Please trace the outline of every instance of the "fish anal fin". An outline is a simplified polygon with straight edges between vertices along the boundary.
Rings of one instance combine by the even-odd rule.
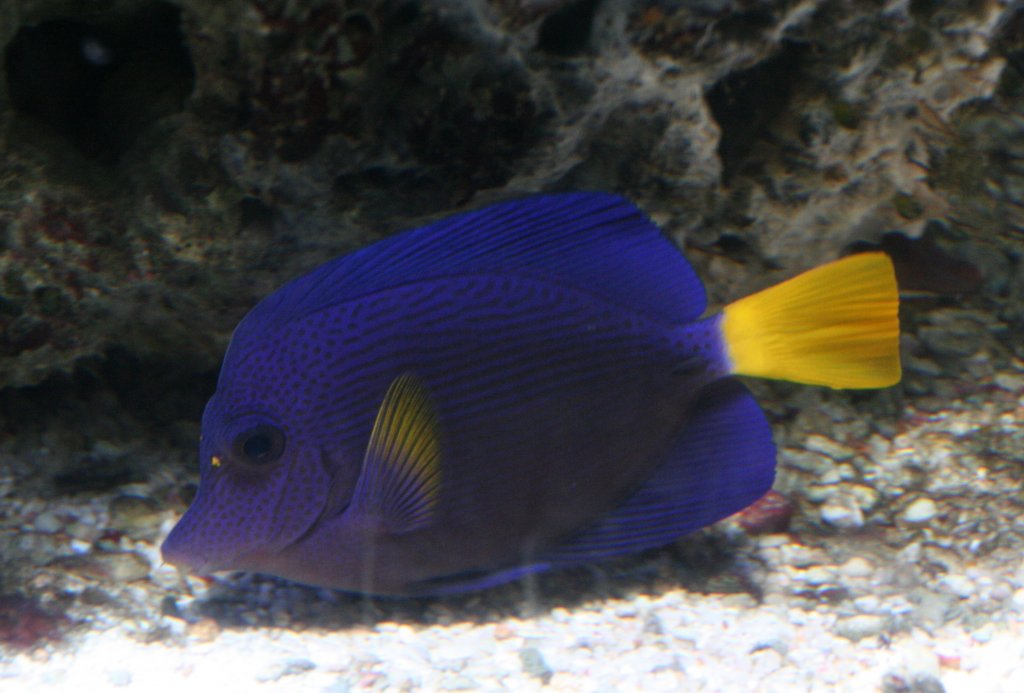
[[[748,506],[769,491],[774,479],[776,452],[768,422],[750,392],[738,381],[727,379],[709,386],[694,404],[688,421],[665,460],[649,479],[611,513],[551,549],[539,552],[537,560],[552,566],[571,566],[628,554],[664,545],[684,535],[723,519]]]

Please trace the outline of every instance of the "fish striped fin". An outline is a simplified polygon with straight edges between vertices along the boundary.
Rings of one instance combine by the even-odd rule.
[[[625,198],[606,193],[580,192],[525,197],[458,214],[393,236],[329,262],[292,281],[260,302],[240,323],[233,337],[232,348],[241,349],[246,342],[263,340],[268,329],[353,299],[403,284],[469,273],[541,276],[563,286],[579,289],[668,323],[684,323],[699,317],[706,308],[705,289],[691,266],[676,247],[644,213]]]
[[[728,357],[736,374],[778,379],[837,388],[872,388],[892,386],[900,380],[898,292],[892,261],[883,253],[864,253],[847,257],[811,270],[780,284],[732,303],[723,312],[721,326]]]
[[[758,404],[743,383],[725,378],[707,387],[692,407],[692,414],[659,468],[614,510],[552,547],[539,550],[533,562],[499,568],[492,571],[481,570],[434,578],[409,586],[412,594],[442,596],[491,587],[555,568],[564,568],[631,554],[667,544],[687,534],[718,521],[752,504],[771,488],[775,475],[775,448],[770,427]]]
[[[770,426],[755,399],[743,384],[733,379],[723,379],[705,388],[692,408],[692,414],[659,468],[617,508],[563,543],[538,553],[539,565],[563,567],[629,554],[664,545],[682,536],[718,521],[750,505],[770,490],[774,480],[776,453]]]
[[[387,530],[398,533],[411,531],[426,526],[435,517],[440,497],[441,477],[441,455],[437,419],[426,388],[413,375],[405,374],[395,379],[390,386],[378,411],[364,459],[363,467],[353,498],[354,511],[381,523]]]

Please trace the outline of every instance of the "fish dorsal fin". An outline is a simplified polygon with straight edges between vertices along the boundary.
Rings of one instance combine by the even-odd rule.
[[[437,419],[427,390],[414,376],[406,374],[395,379],[390,386],[379,409],[365,454],[362,471],[353,496],[354,510],[365,518],[373,519],[389,531],[399,533],[422,528],[434,518],[440,498],[441,458]]]
[[[461,273],[527,273],[594,294],[665,322],[684,323],[699,317],[705,311],[706,299],[702,283],[678,249],[642,211],[623,197],[605,193],[568,193],[528,197],[458,214],[392,237],[331,261],[289,283],[257,305],[237,329],[235,339],[242,340],[250,333],[259,338],[265,329],[376,291],[402,284]]]

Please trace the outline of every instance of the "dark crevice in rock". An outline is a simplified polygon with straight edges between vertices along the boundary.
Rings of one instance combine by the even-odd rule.
[[[215,389],[217,373],[195,372],[180,364],[175,363],[166,356],[150,357],[137,355],[122,347],[113,347],[92,369],[79,369],[79,377],[85,386],[110,388],[124,408],[143,421],[162,425],[183,419],[197,421],[201,418],[203,407]]]
[[[777,54],[746,69],[730,73],[711,87],[705,96],[713,117],[721,129],[718,153],[722,163],[722,183],[728,185],[737,173],[743,169],[756,142],[764,136],[777,117],[787,110],[795,85],[799,81],[806,45],[787,41]]]
[[[543,52],[566,57],[576,55],[585,51],[589,46],[594,16],[601,0],[576,0],[553,12],[543,20],[538,30],[537,48]]]
[[[105,16],[97,22],[77,17],[56,18],[33,26],[22,26],[5,48],[5,75],[13,106],[18,113],[56,131],[89,158],[114,163],[132,146],[138,136],[154,121],[181,110],[194,85],[195,71],[180,28],[180,9],[166,2],[148,3],[131,14]]]
[[[777,21],[775,14],[769,9],[765,7],[758,7],[746,11],[736,12],[725,16],[714,24],[715,33],[727,41],[751,42],[763,39],[764,35],[772,29]]]
[[[141,440],[162,450],[187,450],[193,447],[205,402],[214,391],[217,373],[200,372],[164,357],[139,356],[122,347],[114,347],[100,357],[81,360],[71,374],[59,373],[34,386],[0,389],[0,441],[9,436],[22,439],[30,450],[42,444],[50,451],[48,457],[33,461],[25,473],[34,478],[49,479],[52,489],[62,493],[104,490],[142,479],[146,473],[136,458],[117,446],[128,441]]]
[[[1024,92],[1024,7],[1020,7],[1011,13],[1001,21],[995,30],[992,47],[994,52],[1005,57],[1010,69],[1004,70],[1000,78],[1000,85],[998,92],[1006,98],[1019,98]]]

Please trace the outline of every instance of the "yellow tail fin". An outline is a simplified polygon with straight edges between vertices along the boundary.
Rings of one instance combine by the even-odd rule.
[[[898,293],[894,270],[890,259],[884,253],[866,253],[850,256],[808,271],[780,284],[730,304],[724,310],[722,330],[733,373],[840,388],[873,388],[890,386],[900,381]]]

